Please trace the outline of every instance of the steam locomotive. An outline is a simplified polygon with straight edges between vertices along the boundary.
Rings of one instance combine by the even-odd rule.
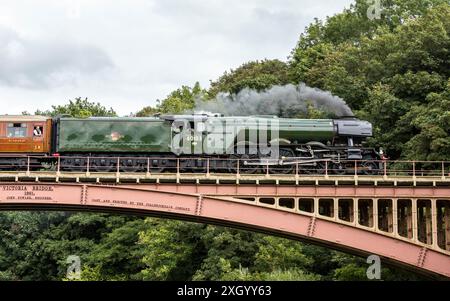
[[[252,173],[265,172],[288,174],[300,169],[303,173],[328,173],[343,174],[355,171],[355,166],[361,173],[372,174],[378,172],[380,155],[376,150],[362,146],[366,139],[372,135],[372,126],[369,122],[359,120],[353,117],[340,119],[290,119],[271,116],[257,116],[225,117],[220,114],[203,112],[186,115],[159,115],[144,118],[132,117],[95,117],[82,119],[63,116],[53,118],[41,116],[0,116],[0,169],[22,169],[26,166],[31,166],[36,169],[48,169],[55,168],[56,157],[60,170],[79,171],[87,168],[91,171],[108,172],[112,171],[137,172],[143,171],[160,172],[171,172],[176,167],[185,172],[207,171]]]

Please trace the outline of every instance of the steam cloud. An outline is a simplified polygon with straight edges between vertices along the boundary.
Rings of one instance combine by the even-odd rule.
[[[244,89],[237,94],[222,93],[218,94],[215,101],[205,102],[197,100],[196,111],[206,111],[222,113],[227,116],[267,115],[277,115],[281,117],[294,117],[300,113],[308,113],[308,103],[310,103],[316,108],[324,111],[334,113],[337,117],[348,116],[354,116],[351,110],[342,98],[333,95],[329,92],[323,91],[319,89],[309,87],[302,83],[297,86],[291,84],[283,86],[275,86],[267,90],[259,92],[248,88]]]

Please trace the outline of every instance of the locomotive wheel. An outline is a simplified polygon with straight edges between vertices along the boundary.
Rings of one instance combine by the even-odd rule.
[[[316,166],[316,171],[314,172],[318,175],[322,175],[326,174],[326,163],[324,162],[318,162]]]
[[[255,162],[260,157],[257,155],[246,155],[248,154],[241,156],[240,167],[240,172],[244,174],[254,174],[258,171],[259,167],[258,165],[245,164],[245,162],[250,163]]]
[[[136,172],[140,170],[141,168],[141,167],[136,160],[132,159],[121,159],[120,162],[120,170],[124,172]]]
[[[23,170],[27,170],[27,159],[25,158],[17,159],[14,163],[14,170],[23,171]]]
[[[180,172],[195,173],[206,173],[207,166],[206,165],[206,160],[198,159],[180,159]]]
[[[305,166],[307,167],[301,170],[301,171],[309,175],[324,175],[326,172],[326,167],[324,162],[317,162],[315,166]]]
[[[207,171],[207,160],[199,159],[197,160],[196,161],[196,165],[194,169],[194,172],[197,173],[206,173]]]
[[[240,156],[236,155],[231,155],[227,161],[226,164],[228,168],[229,173],[236,174],[237,174],[238,170],[238,164],[239,166],[239,170],[240,172],[240,168],[241,162],[239,162],[240,158]]]
[[[154,174],[162,173],[167,170],[168,170],[172,173],[176,173],[177,166],[176,159],[172,159],[158,158],[159,159],[154,158],[150,158],[150,162],[149,171],[151,173],[156,173]]]
[[[116,170],[117,168],[114,163],[111,159],[94,159],[91,166],[90,167],[91,170],[97,172],[111,172]]]
[[[83,158],[65,158],[61,160],[61,168],[60,166],[61,171],[67,171],[82,172],[86,172],[87,170],[87,160]]]
[[[291,164],[293,165],[282,165],[270,166],[268,171],[272,174],[292,174],[295,170],[295,164]],[[281,149],[280,148],[279,153],[280,158],[283,157],[289,158],[290,157],[295,157],[295,156],[294,152],[290,149]]]
[[[192,172],[193,168],[193,167],[195,164],[193,161],[193,159],[186,159],[180,158],[179,161],[179,171],[182,173],[187,173]]]
[[[361,166],[362,166],[362,173],[365,175],[375,175],[379,174],[379,167],[377,163],[375,162],[363,162]]]
[[[346,168],[344,164],[340,163],[332,163],[330,172],[337,175],[345,175],[346,173]]]

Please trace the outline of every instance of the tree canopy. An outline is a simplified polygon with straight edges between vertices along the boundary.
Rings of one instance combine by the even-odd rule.
[[[61,115],[69,115],[73,117],[79,118],[98,117],[112,117],[117,116],[116,112],[112,108],[108,109],[103,106],[99,103],[89,102],[88,98],[83,99],[80,97],[78,97],[73,100],[69,100],[69,103],[65,105],[52,106],[52,110],[42,111],[39,110],[34,114],[37,115],[56,116]]]

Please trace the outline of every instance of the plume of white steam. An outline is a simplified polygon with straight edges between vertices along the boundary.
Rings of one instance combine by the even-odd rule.
[[[351,110],[342,98],[335,96],[328,92],[315,88],[308,87],[303,82],[297,86],[291,84],[283,86],[273,86],[272,88],[259,92],[253,89],[245,88],[237,94],[221,93],[217,95],[215,101],[197,101],[195,111],[207,111],[221,113],[227,116],[267,115],[276,115],[282,117],[294,117],[300,113],[307,113],[308,109],[308,102],[316,108],[324,111],[334,113],[337,117],[348,116],[354,116]]]

